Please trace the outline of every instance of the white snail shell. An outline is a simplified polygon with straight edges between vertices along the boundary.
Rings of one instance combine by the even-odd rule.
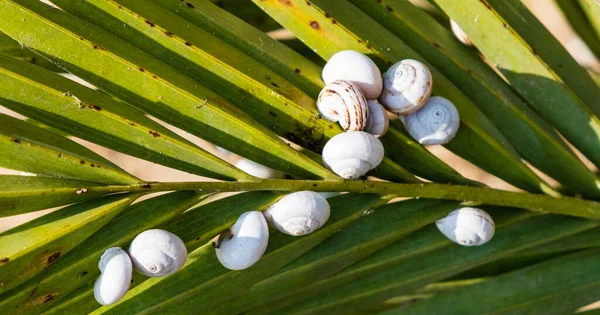
[[[379,100],[389,111],[399,115],[405,115],[415,111],[425,104],[432,92],[432,76],[427,66],[419,61],[410,59],[405,59],[393,65],[383,76],[383,90]]]
[[[406,116],[404,121],[407,132],[416,140],[420,143],[426,145],[435,145],[448,143],[457,133],[460,123],[459,113],[453,104],[448,100],[442,97],[435,96],[430,98],[428,102],[419,110]]]
[[[451,26],[452,31],[458,40],[467,46],[473,46],[473,43],[468,36],[464,31],[454,20],[450,20]]]
[[[129,249],[129,252],[134,266],[137,271],[149,277],[162,277],[170,275],[178,271],[185,264],[187,257],[187,250],[182,240],[176,235],[170,232],[159,229],[152,229],[140,233],[132,242]]]
[[[295,236],[307,235],[324,225],[330,216],[330,207],[326,199],[318,193],[311,191],[300,191],[285,196],[267,209],[263,213],[269,225],[284,233]]]
[[[245,158],[240,158],[235,164],[235,166],[248,174],[259,178],[268,179],[280,179],[284,178],[284,174],[281,172],[267,167],[257,163]]]
[[[378,138],[382,136],[386,133],[389,126],[389,119],[386,111],[384,107],[376,100],[367,100],[368,108],[369,113],[367,123],[364,129],[364,131],[369,133],[373,135]]]
[[[327,119],[335,122],[339,122],[340,126],[345,130],[351,130],[356,131],[365,129],[368,117],[368,107],[367,102],[360,89],[354,84],[347,81],[339,80],[327,84],[320,93],[317,100],[317,107],[320,113]]]
[[[242,214],[230,230],[230,235],[222,240],[219,246],[215,249],[218,260],[224,267],[233,270],[242,270],[248,268],[257,262],[263,255],[267,247],[269,234],[267,223],[263,215],[260,211],[250,211]]]
[[[345,50],[337,53],[331,57],[325,66],[322,72],[323,81],[327,84],[337,80],[351,81],[357,85],[367,99],[377,99],[381,93],[382,89],[382,80],[380,71],[372,60],[365,55],[357,51],[351,50]]]
[[[335,136],[328,141],[324,147],[322,154],[323,160],[325,165],[338,175],[346,179],[356,179],[375,168],[382,162],[384,155],[384,148],[381,142],[371,134],[360,131],[349,131]]]
[[[475,208],[466,207],[453,211],[444,218],[437,221],[436,224],[439,230],[447,237],[454,242],[464,246],[477,246],[487,243],[493,237],[495,230],[495,225],[492,218],[483,210]]]
[[[106,250],[101,257],[98,266],[101,272],[99,277],[94,284],[94,296],[97,302],[103,305],[109,305],[114,303],[121,299],[126,293],[130,286],[132,275],[132,262],[127,252],[119,247],[113,247]]]

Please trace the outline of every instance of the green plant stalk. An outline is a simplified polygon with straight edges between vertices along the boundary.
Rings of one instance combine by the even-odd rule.
[[[10,216],[64,205],[72,203],[81,202],[104,195],[106,193],[91,193],[79,194],[73,193],[84,187],[96,186],[98,183],[67,179],[49,177],[33,176],[7,175],[0,175],[0,217]]]
[[[263,33],[253,28],[206,0],[189,0],[196,9],[192,10],[187,9],[183,3],[169,0],[156,0],[155,2],[171,12],[191,23],[200,27],[268,67],[312,97],[316,97],[324,85],[321,76],[322,68],[316,65],[294,51]],[[385,147],[386,155],[413,173],[430,180],[443,183],[466,184],[476,185],[478,184],[465,178],[432,154],[406,134],[402,129],[395,128],[389,128],[388,132],[381,140]]]
[[[597,58],[600,58],[600,36],[594,32],[593,28],[590,28],[590,22],[585,14],[578,1],[570,0],[553,0],[561,10],[564,16],[571,26],[579,36],[586,44],[587,46]]]
[[[73,205],[59,210],[0,233],[0,284],[0,294],[5,292],[31,278],[44,269],[48,267],[78,244],[82,242],[108,222],[122,211],[140,195],[116,195]]]
[[[99,187],[85,187],[87,191],[95,193],[100,192],[106,193],[125,192],[150,192],[188,190],[197,190],[208,193],[215,192],[268,190],[273,191],[296,191],[307,190],[323,192],[342,192],[373,193],[381,195],[396,195],[400,197],[414,197],[465,201],[510,207],[525,208],[535,212],[563,214],[591,218],[600,218],[600,203],[592,201],[568,197],[557,198],[549,196],[527,193],[504,191],[481,187],[460,186],[434,183],[412,184],[393,183],[376,181],[342,180],[321,181],[301,180],[257,180],[255,181],[223,182],[171,182]]]
[[[504,81],[471,49],[466,47],[455,38],[451,31],[440,25],[421,10],[405,0],[388,0],[380,2],[369,2],[358,0],[350,1],[409,45],[441,71],[469,96],[520,153],[526,159],[534,166],[573,190],[595,199],[600,198],[600,179],[584,165],[567,146],[551,126],[523,101],[509,85]]]
[[[465,0],[458,5],[455,1],[435,0],[446,13],[462,27],[482,53],[490,60],[516,90],[549,122],[569,141],[583,153],[594,165],[600,165],[600,120],[581,100],[573,91],[572,86],[579,83],[566,82],[566,78],[557,74],[560,67],[554,63],[562,62],[566,71],[577,73],[580,66],[571,64],[550,41],[555,39],[543,38],[533,40],[534,35],[525,33],[526,28],[510,9],[507,5],[516,2]],[[563,59],[556,60],[547,57],[554,53]],[[549,47],[539,47],[538,40],[543,43],[548,43]],[[503,10],[502,16],[494,8]],[[495,4],[493,9],[488,2]],[[600,106],[596,98],[595,105]],[[599,88],[594,84],[594,90]]]
[[[52,72],[21,62],[16,62],[0,55],[0,103],[13,110],[63,132],[124,153],[170,167],[200,175],[223,180],[240,179],[248,179],[253,177],[210,154],[147,117],[140,111],[105,94],[95,91]]]
[[[502,313],[521,314],[563,314],[571,312],[578,307],[583,306],[597,300],[597,295],[600,288],[600,279],[596,273],[597,261],[600,256],[600,249],[593,249],[552,260],[491,279],[475,285],[465,287],[438,295],[424,303],[416,303],[386,312],[382,314],[435,314],[440,311],[446,314],[463,314],[467,313],[480,314],[498,314]],[[456,301],[468,301],[471,303],[456,303]]]
[[[450,80],[403,42],[351,4],[346,1],[329,0],[305,1],[293,0],[282,2],[272,0],[264,1],[255,0],[254,2],[319,53],[325,60],[341,50],[352,49],[362,52],[371,57],[382,71],[401,59],[410,58],[422,61],[428,65],[433,77],[433,93],[449,99],[459,110],[461,118],[461,126],[456,136],[446,147],[457,154],[514,185],[532,191],[543,191],[553,195],[552,189],[540,179],[526,166],[506,139],[465,94],[458,89]]]
[[[137,234],[172,219],[207,197],[207,195],[191,191],[166,194],[131,205],[108,224],[104,226],[57,261],[45,269],[43,277],[36,277],[9,291],[0,296],[0,308],[13,314],[27,314],[36,313],[49,308],[63,300],[66,295],[89,282],[93,284],[100,272],[97,266],[99,258],[108,247],[121,247],[126,250],[129,244]],[[92,301],[96,302],[92,296]]]
[[[61,10],[54,9],[42,3],[23,0],[8,1],[4,0],[0,2],[0,15],[7,17],[0,22],[0,29],[28,47],[51,59],[62,67],[135,106],[170,124],[180,127],[217,145],[289,174],[307,178],[338,178],[334,174],[290,147],[269,130],[262,126],[209,89],[128,43]],[[45,39],[41,40],[35,35],[45,33]],[[90,56],[83,60],[80,55]]]
[[[339,125],[321,118],[315,106],[314,100],[289,82],[258,62],[205,31],[174,15],[157,5],[143,1],[135,0],[101,1],[84,1],[61,0],[54,2],[65,10],[113,33],[167,63],[190,77],[199,79],[204,84],[224,97],[258,121],[271,128],[275,133],[315,152],[319,152],[329,139],[342,131]],[[392,173],[382,171],[377,174],[383,178],[405,182],[417,182],[413,175],[397,166]],[[386,158],[382,169],[392,170],[391,161]],[[123,30],[124,23],[130,27]]]
[[[368,270],[376,267],[378,261],[405,251],[410,248],[419,247],[419,241],[415,245],[405,243],[416,240],[408,238],[389,247],[390,253],[382,251],[357,265],[350,268],[351,272],[347,270],[348,275],[339,275],[347,281],[361,272],[363,276],[344,286],[334,290],[330,288],[327,292],[317,296],[310,300],[305,300],[281,311],[282,313],[291,312],[302,314],[321,312],[350,310],[367,308],[388,298],[410,292],[427,284],[442,280],[482,264],[508,256],[518,251],[534,247],[579,232],[595,227],[599,224],[593,221],[555,216],[537,216],[505,227],[497,230],[493,240],[484,246],[467,248],[452,244],[443,247],[433,252],[425,253],[407,260],[402,260],[377,273]],[[430,232],[439,233],[435,227],[431,227]],[[532,233],[532,226],[536,226],[535,233]]]

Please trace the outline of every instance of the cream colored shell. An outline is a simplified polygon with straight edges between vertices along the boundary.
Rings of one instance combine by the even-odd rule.
[[[241,270],[249,268],[261,258],[267,248],[269,235],[268,226],[264,216],[260,211],[250,211],[242,214],[230,229],[228,235],[224,237],[217,248],[215,248],[216,254],[219,261],[225,268],[232,270]]]
[[[137,271],[150,277],[162,277],[170,275],[178,271],[185,264],[187,257],[187,250],[182,240],[176,235],[170,232],[159,229],[152,229],[140,233],[132,242],[129,249],[129,253],[134,266]]]
[[[448,100],[442,97],[435,96],[430,98],[428,102],[419,110],[406,116],[404,120],[406,130],[412,137],[420,143],[426,145],[434,145],[445,144],[452,140],[457,133],[460,123],[459,113],[453,104]]]
[[[452,31],[457,39],[461,42],[467,46],[473,46],[473,43],[468,36],[464,31],[454,20],[450,20],[451,26]]]
[[[438,229],[447,237],[455,243],[465,246],[476,246],[485,244],[493,237],[495,230],[495,225],[493,219],[483,210],[476,208],[465,207],[453,211],[444,218],[436,222]]]
[[[376,100],[367,100],[368,108],[368,114],[369,112],[367,123],[364,129],[364,131],[369,133],[373,135],[378,138],[382,136],[386,133],[389,126],[389,120],[387,112],[383,106]]]
[[[344,50],[333,55],[329,60],[325,66],[322,73],[323,81],[328,84],[338,80],[352,81],[359,87],[367,99],[377,99],[381,93],[382,89],[382,80],[380,71],[372,60],[365,55],[357,51],[351,50]]]
[[[335,136],[326,143],[322,153],[324,164],[335,173],[345,179],[355,179],[364,175],[369,171],[375,168],[382,162],[384,155],[384,149],[382,143],[375,137],[368,133],[360,131],[349,131]]]
[[[233,164],[238,168],[250,175],[260,178],[267,179],[283,179],[284,175],[282,172],[272,169],[257,163],[245,158],[241,158]]]
[[[320,93],[317,100],[317,107],[320,113],[327,119],[335,122],[339,122],[340,126],[345,130],[359,131],[364,129],[368,118],[368,105],[360,89],[354,84],[347,81],[339,80],[327,84]]]
[[[106,250],[101,257],[98,266],[101,272],[99,277],[94,284],[94,296],[97,302],[103,305],[109,305],[114,303],[121,299],[126,293],[130,286],[132,275],[132,262],[128,254],[124,250],[119,247],[113,247]]]
[[[330,207],[326,199],[318,193],[311,191],[300,191],[285,196],[267,209],[263,213],[269,225],[284,233],[295,236],[307,235],[315,231],[326,223],[330,215]]]
[[[383,76],[383,90],[379,100],[384,107],[391,112],[400,115],[405,115],[413,112],[422,107],[431,95],[433,83],[431,73],[426,65],[416,60],[409,59],[405,59],[393,65]]]

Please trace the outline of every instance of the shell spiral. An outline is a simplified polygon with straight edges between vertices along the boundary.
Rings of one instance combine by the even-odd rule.
[[[128,254],[122,249],[118,247],[113,247],[106,250],[101,257],[98,266],[101,272],[99,277],[94,284],[94,296],[97,302],[103,305],[109,305],[114,303],[121,299],[126,293],[130,286],[132,275],[132,262]]]
[[[382,136],[386,133],[389,126],[389,119],[387,113],[385,109],[378,101],[374,100],[367,100],[368,108],[368,119],[364,131],[369,133],[373,135],[378,138]]]
[[[405,115],[413,112],[419,109],[428,99],[432,91],[432,77],[430,72],[426,65],[418,61],[410,59],[405,59],[393,65],[383,76],[383,90],[379,100],[389,111],[399,115]]]
[[[419,110],[406,116],[404,121],[407,132],[416,140],[420,143],[426,145],[435,145],[448,143],[457,133],[460,123],[459,113],[453,104],[448,100],[442,97],[435,96],[430,98],[428,102]]]
[[[263,212],[268,224],[273,227],[284,233],[295,236],[307,235],[324,225],[330,216],[330,207],[326,199],[320,194],[310,191],[300,191],[285,196]]]
[[[250,211],[242,214],[230,229],[229,234],[215,250],[219,262],[226,268],[232,270],[241,270],[249,268],[261,258],[267,248],[269,235],[268,226],[264,216],[260,211]]]
[[[493,219],[483,210],[476,208],[465,207],[453,211],[444,218],[436,222],[438,229],[447,237],[454,242],[464,246],[476,246],[485,244],[493,237],[495,230],[495,225]]]
[[[367,99],[377,99],[381,93],[382,89],[382,78],[379,69],[371,59],[365,55],[357,51],[351,50],[344,50],[333,55],[328,61],[323,69],[322,76],[324,83],[328,84],[338,80],[350,81],[358,86]]]
[[[170,275],[178,271],[184,265],[187,258],[187,250],[182,240],[176,235],[167,231],[158,229],[152,229],[140,233],[132,242],[129,249],[129,253],[133,262],[135,269],[139,272],[150,277],[162,277]]]
[[[322,154],[323,160],[325,165],[338,175],[346,179],[355,179],[364,175],[369,171],[375,168],[382,162],[384,155],[384,149],[382,143],[375,137],[368,133],[360,131],[349,131],[335,136],[328,141],[324,147]]]
[[[355,84],[346,81],[338,80],[326,85],[320,93],[317,100],[317,107],[320,113],[327,119],[335,122],[339,122],[340,126],[345,130],[352,130],[354,131],[363,130],[367,122],[368,116],[368,105],[361,91]]]

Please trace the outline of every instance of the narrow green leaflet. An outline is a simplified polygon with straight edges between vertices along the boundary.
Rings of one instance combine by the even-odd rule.
[[[441,71],[466,93],[506,137],[519,153],[536,167],[573,190],[595,199],[600,198],[600,181],[573,153],[560,138],[552,127],[522,100],[511,87],[496,74],[475,52],[456,40],[450,30],[440,25],[419,8],[404,0],[388,0],[381,3],[352,0],[350,1],[409,45]]]
[[[167,309],[173,313],[183,313],[192,311],[196,313],[208,312],[222,302],[245,292],[251,285],[268,276],[309,250],[346,225],[362,215],[366,209],[385,203],[389,199],[371,195],[348,194],[328,199],[331,206],[331,216],[325,226],[305,237],[299,238],[275,232],[269,239],[269,246],[265,254],[258,263],[248,269],[240,271],[230,271],[221,266],[216,257],[212,244],[207,244],[190,253],[186,265],[177,273],[165,278],[155,278],[149,279],[130,291],[122,300],[115,304],[99,308],[94,314],[113,313],[126,313],[149,312]],[[156,299],[157,294],[162,298]]]
[[[570,236],[542,246],[537,247],[521,253],[523,255],[535,255],[559,253],[561,252],[575,250],[583,249],[591,247],[600,247],[600,228],[595,228],[590,230]]]
[[[593,0],[576,0],[581,8],[584,12],[588,19],[591,25],[593,30],[598,38],[600,38],[600,6],[597,1]],[[589,29],[589,23],[588,26]]]
[[[37,174],[58,177],[70,178],[102,183],[119,184],[128,184],[139,183],[140,180],[127,173],[114,164],[88,149],[62,136],[15,118],[1,114],[0,119],[0,166],[11,169]]]
[[[13,110],[66,133],[121,152],[167,166],[200,175],[221,179],[247,179],[252,177],[199,148],[147,117],[140,111],[99,92],[94,91],[59,75],[23,62],[17,62],[7,57],[0,56],[0,103]]]
[[[83,192],[82,188],[98,186],[100,184],[76,180],[36,176],[0,175],[0,217],[5,217],[40,210],[51,208],[77,202],[88,200],[106,194],[101,192]]]
[[[355,49],[373,58],[376,64],[383,70],[399,60],[409,58],[427,62],[403,42],[351,4],[345,1],[330,0],[308,1],[286,1],[282,2],[273,0],[264,1],[254,0],[255,3],[315,50],[326,60],[340,50]],[[461,118],[461,127],[456,136],[446,147],[468,160],[514,185],[532,191],[553,193],[551,189],[532,172],[521,160],[505,138],[472,102],[447,78],[429,63],[428,65],[434,78],[433,93],[447,98],[452,101],[459,111]]]
[[[188,252],[192,252],[212,239],[221,232],[231,227],[242,212],[257,210],[263,210],[281,197],[279,193],[267,192],[249,192],[235,195],[202,204],[159,224],[156,228],[165,229],[179,236],[186,245]],[[93,289],[93,280],[51,306],[51,312],[60,313],[65,309],[75,309],[86,314],[101,306],[94,300]],[[148,278],[138,273],[134,273],[132,280],[131,288],[135,287]]]
[[[127,249],[128,243],[139,233],[156,226],[176,216],[201,201],[206,196],[195,192],[174,192],[140,202],[132,205],[95,233],[45,270],[43,274],[0,296],[0,308],[15,313],[33,313],[48,308],[62,299],[71,292],[91,281],[93,283],[100,272],[97,266],[100,257],[107,248],[118,246]]]
[[[310,160],[283,142],[278,137],[207,88],[123,40],[76,18],[61,10],[57,10],[39,2],[23,0],[10,1],[4,0],[0,2],[0,14],[4,17],[0,23],[0,29],[23,44],[52,59],[60,66],[116,96],[164,121],[177,126],[220,146],[271,167],[301,177],[333,179],[337,177],[322,166]],[[42,33],[46,34],[43,39],[36,35]],[[84,60],[81,55],[89,56]]]
[[[46,59],[41,57],[30,50],[26,49],[17,42],[5,34],[0,31],[0,54],[10,56],[18,60],[23,60],[39,66],[48,69],[52,71],[61,71],[58,67]]]
[[[459,6],[455,1],[443,0],[433,0],[453,19],[462,27],[482,53],[490,60],[516,90],[549,122],[569,141],[596,165],[600,165],[600,120],[583,103],[575,94],[569,85],[557,74],[558,70],[550,67],[541,56],[543,48],[535,49],[537,45],[526,42],[528,35],[519,36],[516,29],[512,28],[510,21],[505,21],[486,1],[468,0],[461,2]],[[542,54],[550,54],[554,52],[551,46],[549,51]],[[565,63],[564,68],[571,68]],[[566,69],[571,71],[575,69]]]
[[[40,271],[46,268],[78,244],[82,242],[118,214],[140,195],[114,195],[73,205],[56,211],[6,231],[0,234],[0,284],[0,293],[3,293],[30,278]]]
[[[581,102],[585,104],[596,116],[600,116],[600,87],[596,85],[584,67],[579,64],[564,47],[526,7],[520,0],[489,0],[488,2],[499,16],[499,17],[507,22],[510,26],[530,47],[532,53],[548,66],[577,96]],[[597,2],[592,5],[600,7]]]
[[[570,25],[598,59],[600,56],[600,35],[595,32],[593,28],[590,28],[590,22],[578,2],[573,0],[553,0],[561,10],[565,18],[566,18]]]
[[[221,305],[213,311],[220,314],[239,314],[253,308],[279,299],[318,280],[334,274],[378,251],[390,244],[427,225],[432,223],[458,207],[458,202],[442,202],[434,200],[420,199],[392,203],[380,207],[356,220],[309,252],[283,268],[274,275],[256,284],[244,293],[231,301]]]
[[[314,105],[314,100],[289,82],[255,60],[223,42],[216,37],[154,4],[138,0],[98,1],[84,1],[60,0],[54,2],[62,8],[107,30],[159,58],[185,74],[197,79],[260,122],[271,128],[277,134],[313,151],[320,152],[326,141],[343,130],[339,126],[322,118]],[[416,182],[415,178],[406,171],[402,171],[400,177],[403,182]],[[124,23],[130,27],[123,30]],[[387,178],[397,175],[389,174]]]
[[[257,30],[206,0],[188,0],[194,9],[190,8],[182,2],[167,0],[156,0],[155,2],[171,12],[198,26],[263,64],[312,97],[316,97],[324,85],[321,79],[321,68],[281,43],[271,38],[262,32]],[[381,139],[385,147],[386,156],[400,164],[412,173],[433,181],[448,183],[477,185],[477,183],[464,178],[457,172],[433,155],[410,137],[404,132],[391,127],[385,136]],[[314,111],[314,103],[309,107]]]
[[[600,276],[597,271],[597,262],[600,257],[600,249],[593,249],[552,260],[500,276],[493,279],[438,295],[424,302],[417,302],[404,307],[387,311],[382,314],[505,314],[564,314],[571,313],[577,308],[596,301],[600,290]]]

